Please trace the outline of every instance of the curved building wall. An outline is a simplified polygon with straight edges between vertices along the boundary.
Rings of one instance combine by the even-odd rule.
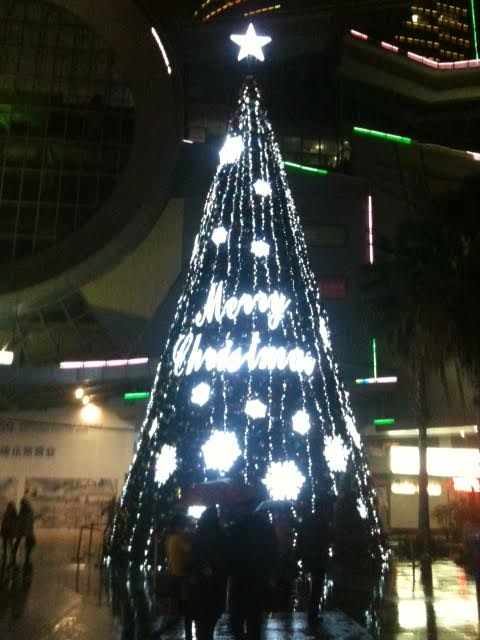
[[[49,3],[32,0],[1,0],[0,9],[0,264],[8,264],[38,254],[59,243],[85,225],[110,196],[127,163],[132,146],[135,120],[132,94],[112,47],[74,15]]]
[[[57,362],[75,355],[99,354],[114,355],[126,349],[103,323],[104,316],[90,300],[94,283],[110,272],[142,243],[162,217],[170,192],[171,176],[183,130],[183,102],[180,74],[172,48],[163,32],[159,15],[154,25],[133,0],[117,0],[113,3],[90,0],[0,0],[0,140],[0,346],[14,349],[17,363]],[[169,229],[156,243],[161,254],[161,243],[169,243]]]
[[[168,44],[158,24],[156,28],[161,38],[162,50],[151,32],[152,24],[132,0],[119,0],[114,3],[59,0],[54,5],[35,2],[43,8],[53,6],[50,14],[45,10],[38,19],[49,34],[48,15],[55,16],[52,34],[69,34],[65,50],[53,48],[50,72],[55,75],[58,62],[65,72],[59,81],[66,93],[60,100],[52,84],[43,99],[51,109],[59,100],[61,105],[70,99],[63,123],[75,140],[67,154],[71,167],[71,184],[63,190],[62,183],[52,196],[73,210],[72,216],[58,214],[57,228],[62,220],[73,221],[71,230],[51,240],[52,244],[39,251],[31,249],[0,271],[0,290],[3,316],[23,314],[48,299],[57,298],[74,285],[79,286],[117,261],[143,238],[160,214],[166,201],[178,143],[181,138],[183,109],[179,74]],[[88,174],[88,141],[95,142],[95,173]],[[82,199],[91,202],[88,214],[81,216]],[[8,29],[12,21],[25,21],[25,14],[14,19],[9,15],[5,21]],[[103,42],[105,56],[98,56],[94,46]],[[25,105],[35,106],[35,95],[25,96]],[[65,110],[60,111],[56,132],[60,131]],[[42,149],[47,158],[41,162],[48,162],[48,143],[43,143]],[[82,55],[82,33],[89,44]],[[17,6],[30,7],[30,2],[20,0]],[[39,187],[34,205],[40,208]],[[81,117],[73,117],[86,106]]]

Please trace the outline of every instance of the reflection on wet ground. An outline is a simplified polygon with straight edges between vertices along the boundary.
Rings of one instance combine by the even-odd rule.
[[[462,568],[449,561],[438,561],[433,564],[431,589],[422,585],[418,571],[415,576],[409,563],[397,563],[390,580],[391,584],[382,608],[384,621],[382,629],[382,639],[409,640],[444,640],[477,639],[479,635],[479,620],[475,582]]]
[[[98,558],[98,546],[94,546],[91,558],[83,557],[77,572],[75,557],[76,532],[40,531],[33,559],[33,569],[25,571],[20,565],[18,570],[4,569],[0,583],[0,640],[134,640],[151,640],[160,638],[158,631],[162,622],[159,605],[142,586],[109,580],[106,596],[96,562]],[[383,640],[471,640],[479,638],[478,612],[475,583],[462,568],[449,561],[440,561],[433,564],[431,589],[423,587],[418,568],[414,573],[411,564],[399,562],[394,564],[392,572],[381,585],[360,575],[336,575],[336,588],[331,597],[331,604],[343,610],[369,630],[372,635]],[[305,638],[306,621],[303,612],[291,614],[271,614],[267,620],[266,640]],[[344,638],[349,620],[334,610],[325,614],[318,638]],[[220,638],[231,638],[228,620],[225,615],[218,624],[216,636]],[[183,637],[183,629],[179,623],[160,637],[170,640]]]

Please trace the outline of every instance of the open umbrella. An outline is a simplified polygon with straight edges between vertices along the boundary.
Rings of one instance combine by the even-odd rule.
[[[293,502],[286,500],[273,500],[265,500],[259,504],[256,510],[257,512],[262,511],[282,511],[290,509],[293,505]]]
[[[181,507],[196,505],[210,506],[218,504],[225,505],[238,503],[258,497],[256,491],[250,486],[240,482],[226,478],[221,480],[209,481],[192,485],[184,494],[181,499],[179,505]]]

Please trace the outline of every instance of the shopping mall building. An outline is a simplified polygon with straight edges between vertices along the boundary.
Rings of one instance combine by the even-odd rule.
[[[386,526],[397,531],[416,527],[418,457],[411,378],[369,328],[362,286],[362,269],[376,259],[375,238],[392,235],[399,224],[416,214],[416,203],[448,191],[479,172],[480,148],[480,77],[475,18],[470,1],[447,5],[436,2],[327,2],[300,0],[211,0],[180,3],[145,1],[0,0],[0,348],[5,352],[0,370],[0,509],[28,489],[45,526],[76,526],[99,518],[101,504],[121,489],[189,260],[204,201],[242,77],[228,36],[254,20],[257,30],[273,36],[266,62],[249,68],[258,77],[285,160],[288,176],[305,230],[311,261],[329,317],[334,351],[366,444]],[[476,422],[469,383],[452,365],[445,385],[433,374],[429,380],[429,458],[431,510],[479,482],[480,473]]]

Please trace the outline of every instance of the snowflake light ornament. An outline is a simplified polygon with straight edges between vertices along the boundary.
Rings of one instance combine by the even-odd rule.
[[[299,470],[293,461],[287,461],[283,462],[272,462],[268,468],[266,476],[262,482],[265,484],[269,492],[271,499],[276,500],[296,500],[301,489],[306,479]]]
[[[341,437],[337,435],[335,436],[327,436],[325,439],[325,446],[324,453],[328,466],[332,472],[344,472],[346,471],[349,454],[349,450],[345,445]]]
[[[233,432],[214,430],[208,440],[202,447],[202,452],[205,462],[207,468],[221,472],[227,472],[233,465],[237,458],[242,454],[238,444],[236,436]]]
[[[308,413],[304,410],[299,410],[294,414],[292,418],[292,422],[293,430],[301,435],[305,435],[309,431],[311,426],[309,417]]]
[[[245,407],[245,413],[253,419],[261,418],[265,417],[267,408],[265,404],[258,399],[247,400]]]
[[[211,238],[217,247],[221,244],[227,241],[228,233],[227,231],[223,226],[219,226],[213,230]]]
[[[157,457],[155,471],[155,480],[159,486],[164,485],[177,468],[176,448],[170,445],[163,445]]]
[[[263,240],[256,240],[251,242],[251,250],[254,255],[259,258],[266,257],[270,254],[270,245]]]
[[[210,397],[211,389],[209,385],[202,382],[195,386],[192,390],[191,397],[191,401],[195,404],[201,406],[205,405],[208,401]]]
[[[272,190],[269,182],[261,179],[258,179],[253,185],[256,194],[263,197],[271,196]]]
[[[227,136],[227,137],[219,153],[220,165],[223,166],[227,164],[231,164],[235,163],[239,159],[244,148],[243,140],[241,136],[237,135],[238,136]]]

